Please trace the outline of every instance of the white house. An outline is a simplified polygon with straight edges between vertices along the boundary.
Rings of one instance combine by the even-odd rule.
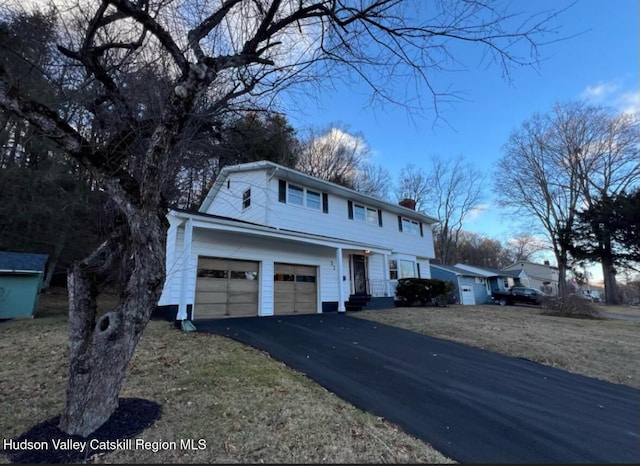
[[[429,260],[434,258],[432,226],[437,220],[405,206],[386,202],[270,162],[263,161],[224,167],[198,212],[171,209],[168,215],[169,225],[166,252],[167,277],[159,304],[178,320],[234,316],[265,316],[296,313],[344,312],[351,297],[364,296],[373,304],[392,305],[397,278],[412,277],[430,278]]]

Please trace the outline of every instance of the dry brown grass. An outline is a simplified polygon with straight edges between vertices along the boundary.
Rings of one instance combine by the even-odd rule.
[[[190,438],[206,440],[205,450],[116,451],[96,460],[97,462],[132,463],[443,463],[452,462],[428,445],[406,434],[390,423],[364,412],[345,402],[299,373],[261,352],[220,336],[179,332],[165,321],[151,321],[133,358],[121,396],[145,398],[160,403],[164,409],[161,418],[139,437],[149,441],[177,441]],[[35,319],[0,322],[0,392],[0,446],[2,438],[15,438],[35,424],[58,415],[63,407],[66,376],[66,297],[62,295],[43,295]],[[0,462],[8,462],[8,458],[0,454]]]
[[[403,328],[428,335],[454,341],[516,357],[524,358],[579,374],[640,388],[640,321],[582,319],[541,315],[541,308],[522,306],[498,306],[494,305],[474,306],[455,305],[448,307],[400,308],[377,311],[363,311],[352,315]],[[640,308],[597,306],[604,311],[640,317]]]

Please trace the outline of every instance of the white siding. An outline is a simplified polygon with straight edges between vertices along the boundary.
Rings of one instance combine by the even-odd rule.
[[[349,241],[365,242],[391,249],[395,252],[409,254],[419,257],[428,258],[434,256],[432,231],[430,225],[423,224],[423,236],[399,231],[397,214],[382,211],[383,226],[364,222],[348,218],[348,199],[329,194],[328,198],[329,208],[328,213],[300,206],[278,202],[278,179],[274,178],[269,182],[268,193],[269,200],[267,217],[269,226],[338,238]]]
[[[210,206],[206,213],[228,217],[264,225],[266,221],[267,202],[265,189],[267,184],[267,174],[263,171],[231,173],[218,192],[214,201]],[[243,209],[243,194],[247,189],[251,189],[251,205],[247,209]]]

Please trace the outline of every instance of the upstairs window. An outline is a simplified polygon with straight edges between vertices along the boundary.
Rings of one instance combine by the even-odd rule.
[[[382,212],[378,209],[376,209],[349,201],[348,202],[348,215],[349,219],[355,220],[368,223],[375,225],[382,226]]]
[[[307,190],[306,193],[306,206],[313,209],[318,210],[322,209],[321,208],[321,194],[313,191]]]
[[[279,202],[301,206],[318,211],[322,210],[323,213],[328,213],[328,197],[327,193],[323,193],[304,188],[303,187],[288,183],[284,180],[279,180]]]
[[[248,189],[243,192],[242,203],[242,205],[243,209],[247,209],[251,204],[251,189]]]
[[[302,206],[304,197],[304,189],[300,187],[293,185],[289,184],[287,192],[287,203]]]
[[[422,223],[414,220],[398,216],[398,227],[399,231],[407,233],[418,236],[423,236],[423,230]]]

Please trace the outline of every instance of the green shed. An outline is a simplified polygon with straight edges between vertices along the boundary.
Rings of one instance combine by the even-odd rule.
[[[48,256],[44,254],[21,253],[15,252],[0,252],[0,319],[19,318],[26,318],[34,316],[37,304],[38,296],[42,286],[45,266]]]

